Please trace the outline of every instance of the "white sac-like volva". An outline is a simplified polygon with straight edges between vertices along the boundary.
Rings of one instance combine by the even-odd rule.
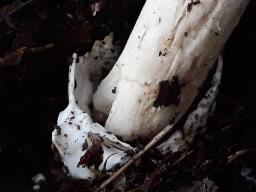
[[[57,125],[52,134],[52,141],[59,153],[64,164],[68,169],[70,175],[75,178],[86,179],[91,180],[95,177],[95,173],[111,169],[126,162],[129,158],[129,154],[133,153],[133,148],[129,145],[120,141],[112,134],[108,132],[98,123],[94,123],[88,112],[89,108],[84,106],[86,110],[81,110],[77,103],[77,99],[74,94],[76,84],[77,75],[80,74],[77,70],[83,68],[88,68],[87,63],[83,57],[78,58],[77,54],[73,54],[73,62],[70,68],[68,90],[69,104],[67,108],[59,114]],[[92,90],[92,86],[89,77],[89,73],[88,72],[83,74],[83,79],[82,84],[88,93],[84,94],[84,101],[89,101]],[[91,141],[96,138],[97,143]],[[75,62],[79,59],[78,63]]]

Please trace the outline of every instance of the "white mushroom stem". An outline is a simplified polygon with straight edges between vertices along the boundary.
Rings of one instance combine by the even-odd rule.
[[[112,70],[107,77],[103,80],[94,96],[94,107],[99,111],[109,115],[105,127],[113,133],[120,136],[126,140],[131,140],[137,137],[142,137],[151,138],[173,120],[177,122],[180,118],[187,110],[192,103],[215,61],[232,31],[238,22],[249,1],[248,0],[152,0],[147,0],[127,43],[120,57]]]

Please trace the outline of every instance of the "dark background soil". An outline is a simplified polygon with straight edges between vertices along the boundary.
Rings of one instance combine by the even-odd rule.
[[[51,134],[59,112],[67,106],[67,75],[72,53],[76,50],[80,55],[89,50],[96,39],[101,39],[111,31],[115,32],[117,39],[124,45],[144,2],[140,0],[104,0],[100,1],[78,0],[35,0],[21,8],[22,3],[30,2],[25,0],[18,2],[11,0],[1,0],[0,5],[0,57],[5,58],[12,52],[21,47],[36,47],[54,43],[55,47],[32,53],[28,53],[13,59],[5,65],[0,65],[0,192],[13,192],[32,191],[32,177],[39,172],[46,176],[46,180],[40,191],[85,191],[90,190],[101,181],[97,181],[92,185],[82,181],[76,181],[65,176],[61,168],[61,164],[57,161],[51,148]],[[193,153],[179,164],[162,172],[156,177],[155,172],[160,166],[164,166],[167,161],[173,161],[175,155],[169,155],[163,158],[160,165],[154,165],[145,158],[139,166],[128,173],[127,190],[139,187],[141,190],[158,191],[175,190],[180,187],[188,186],[194,181],[208,177],[214,181],[221,191],[256,191],[256,86],[255,51],[255,18],[256,2],[252,0],[238,26],[230,38],[224,50],[224,65],[223,82],[217,102],[217,110],[209,122],[207,128],[201,131],[192,147]],[[241,175],[241,171],[245,166],[252,171],[249,180]],[[96,2],[99,11],[95,16],[91,16]],[[153,179],[151,184],[145,183],[145,175]]]

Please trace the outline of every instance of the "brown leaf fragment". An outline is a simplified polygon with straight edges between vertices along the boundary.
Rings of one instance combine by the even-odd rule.
[[[90,141],[89,144],[89,145],[87,150],[83,156],[81,156],[80,160],[77,165],[77,167],[81,166],[84,167],[88,167],[95,166],[96,170],[99,167],[103,160],[103,153],[104,153],[102,145],[102,139],[97,135],[92,133],[88,133],[88,137]]]

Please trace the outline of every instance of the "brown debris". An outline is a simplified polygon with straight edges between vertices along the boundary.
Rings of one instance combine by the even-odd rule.
[[[156,183],[158,182],[159,185],[159,179],[163,177],[163,175],[173,167],[180,163],[186,159],[194,152],[190,151],[187,151],[189,152],[185,152],[179,156],[178,157],[173,163],[170,163],[169,160],[162,163],[161,165],[157,166],[151,174],[145,178],[142,188],[142,191],[145,192],[152,191],[157,185]]]
[[[187,8],[187,12],[190,12],[191,11],[193,6],[201,3],[201,1],[199,0],[192,0],[188,3]]]
[[[91,5],[91,7],[92,15],[94,16],[98,15],[96,14],[101,11],[103,6],[102,4],[104,3],[101,2],[95,2],[95,3]]]
[[[179,80],[177,76],[174,76],[172,80],[171,81],[165,80],[167,81],[161,81],[159,84],[159,91],[157,99],[154,101],[153,106],[156,107],[162,106],[166,107],[172,104],[176,105],[176,106],[178,105],[180,101],[179,96],[181,92]]]
[[[88,167],[95,166],[96,170],[99,167],[103,160],[103,156],[104,150],[103,152],[102,142],[101,138],[97,135],[92,133],[88,133],[88,137],[90,141],[90,143],[87,150],[84,155],[80,158],[80,160],[77,165],[77,167],[81,166],[84,167]]]

